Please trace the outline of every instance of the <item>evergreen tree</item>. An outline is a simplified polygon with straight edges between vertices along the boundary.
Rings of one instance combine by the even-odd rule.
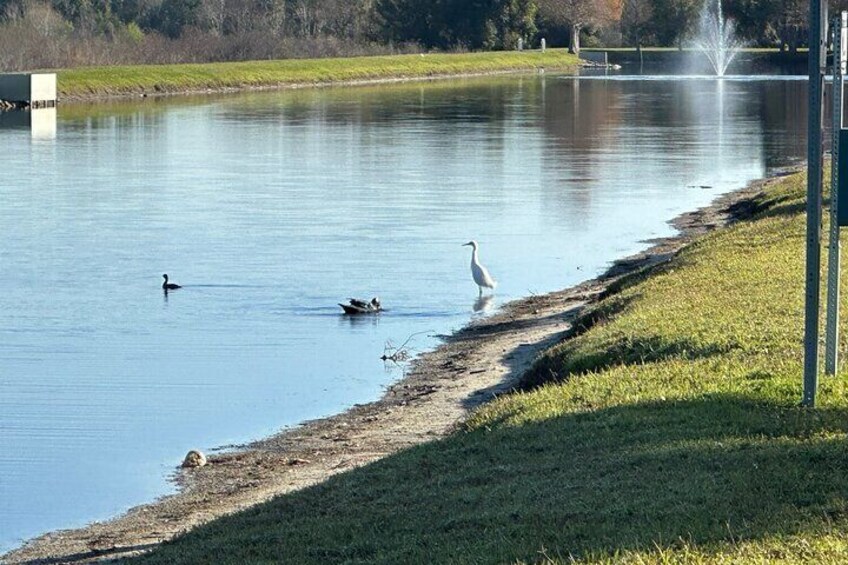
[[[535,33],[535,3],[531,0],[378,0],[375,7],[383,38],[392,41],[417,42],[426,47],[433,47],[446,49],[461,46],[469,48],[502,48],[512,46],[519,36],[526,37]]]
[[[159,7],[149,14],[149,26],[169,37],[174,38],[179,37],[187,27],[197,26],[201,20],[201,0],[163,0]]]
[[[676,46],[681,50],[684,43],[694,30],[698,20],[699,10],[702,4],[699,0],[654,0],[652,8],[654,33],[661,46]]]

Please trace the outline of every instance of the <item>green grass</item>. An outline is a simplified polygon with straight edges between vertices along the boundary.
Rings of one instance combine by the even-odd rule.
[[[843,563],[848,547],[848,392],[844,375],[821,381],[818,410],[800,409],[804,239],[803,176],[787,177],[759,201],[756,218],[702,238],[657,272],[633,275],[585,317],[580,335],[546,353],[524,380],[527,390],[504,396],[478,410],[463,429],[444,440],[410,450],[200,528],[142,558],[141,563],[471,563],[606,562],[649,563]]]
[[[562,50],[552,49],[544,53],[537,51],[410,55],[371,57],[255,61],[231,63],[98,67],[78,68],[58,71],[58,88],[61,97],[78,98],[228,89],[270,87],[292,85],[319,85],[345,82],[419,78],[439,76],[516,71],[530,71],[543,68],[552,70],[575,71],[578,64],[577,58]]]

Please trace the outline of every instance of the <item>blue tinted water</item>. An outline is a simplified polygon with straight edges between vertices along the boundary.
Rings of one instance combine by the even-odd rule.
[[[469,275],[469,238],[479,240],[481,259],[500,283],[489,309],[521,296],[563,288],[600,273],[613,260],[646,247],[645,240],[673,233],[666,221],[804,155],[805,83],[791,80],[609,80],[548,77],[468,80],[369,88],[315,90],[60,108],[55,138],[31,137],[29,130],[0,123],[0,274],[0,549],[8,549],[32,535],[102,519],[172,490],[168,477],[187,451],[250,441],[296,423],[377,398],[402,372],[379,361],[387,339],[399,343],[415,332],[446,333],[476,316],[477,290]],[[340,317],[339,300],[379,295],[388,309],[383,316],[362,320]],[[186,288],[163,296],[160,286],[164,272]],[[417,350],[433,347],[437,339],[420,334],[412,343]]]

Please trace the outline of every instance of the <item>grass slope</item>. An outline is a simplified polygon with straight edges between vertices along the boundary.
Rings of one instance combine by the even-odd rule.
[[[527,377],[528,390],[503,397],[477,411],[463,430],[442,441],[418,447],[200,528],[140,559],[142,563],[248,562],[331,563],[518,563],[583,561],[649,563],[844,562],[848,544],[848,408],[845,376],[822,380],[819,410],[800,409],[804,227],[802,175],[786,178],[757,203],[760,210],[754,219],[703,238],[658,272],[629,278],[585,319],[594,322],[579,335],[548,352]]]
[[[158,93],[300,85],[391,79],[423,78],[436,76],[544,69],[575,71],[578,64],[578,59],[562,50],[552,49],[542,53],[538,51],[411,55],[345,58],[307,59],[201,64],[96,67],[80,68],[58,71],[58,87],[60,96],[81,98],[150,93]]]

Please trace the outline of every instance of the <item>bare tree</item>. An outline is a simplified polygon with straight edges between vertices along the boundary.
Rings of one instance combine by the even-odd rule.
[[[776,31],[781,44],[780,50],[784,51],[784,46],[788,46],[791,53],[796,53],[799,45],[804,41],[807,29],[808,11],[809,9],[807,3],[800,0],[784,0],[779,3],[778,16],[776,24]]]
[[[227,0],[203,0],[202,7],[203,16],[207,23],[208,29],[213,33],[219,36],[223,35],[227,12]]]
[[[320,9],[320,4],[315,0],[293,0],[293,7],[294,13],[299,29],[299,35],[304,36],[315,36],[321,33],[325,20],[321,18]]]
[[[620,24],[625,41],[635,45],[641,62],[643,40],[649,31],[652,24],[653,12],[651,0],[625,0],[623,5]]]
[[[579,54],[580,48],[580,32],[585,28],[615,21],[621,17],[622,5],[622,0],[538,0],[539,14],[546,20],[556,25],[567,25],[570,31],[569,52]]]

